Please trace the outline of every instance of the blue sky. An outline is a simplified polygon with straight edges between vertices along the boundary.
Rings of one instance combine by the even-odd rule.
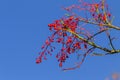
[[[54,58],[54,56],[49,58],[48,60],[40,64],[39,65],[35,64],[35,59],[37,56],[41,46],[44,42],[49,34],[47,24],[52,22],[53,20],[58,19],[64,15],[65,11],[60,8],[63,6],[67,6],[73,3],[76,3],[76,0],[25,0],[0,0],[0,80],[105,80],[103,79],[111,74],[111,73],[116,72],[120,72],[120,62],[119,64],[120,59],[120,55],[107,56],[101,57],[87,57],[86,61],[82,64],[81,68],[78,69],[73,71],[63,72],[59,67],[57,62]],[[115,25],[119,25],[120,20],[120,10],[118,9],[120,1],[108,1],[112,11],[112,14],[115,15],[115,19],[114,23]],[[119,43],[116,43],[117,47]],[[104,42],[105,41],[101,42],[104,43]]]

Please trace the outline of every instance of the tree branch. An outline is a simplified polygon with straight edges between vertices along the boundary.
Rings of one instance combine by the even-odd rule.
[[[112,50],[102,47],[98,45],[93,42],[91,42],[86,39],[85,39],[77,34],[77,33],[74,32],[69,29],[63,29],[61,30],[67,31],[71,33],[77,37],[78,37],[78,39],[85,41],[85,42],[94,47],[104,51],[110,54],[112,54],[119,53],[120,51],[120,50]]]

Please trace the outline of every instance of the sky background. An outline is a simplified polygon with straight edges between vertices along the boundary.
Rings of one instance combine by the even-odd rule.
[[[108,76],[115,72],[120,72],[120,62],[119,64],[120,59],[120,55],[115,55],[99,57],[88,57],[82,65],[81,68],[71,71],[63,72],[60,67],[59,69],[58,63],[56,59],[55,60],[53,55],[51,58],[50,56],[48,60],[43,62],[43,63],[37,65],[35,62],[36,57],[38,56],[38,52],[40,52],[40,48],[46,39],[49,34],[49,31],[47,25],[56,19],[58,19],[63,16],[66,12],[60,7],[64,6],[68,6],[74,3],[78,0],[0,0],[0,80],[103,80]],[[120,25],[120,14],[119,16],[120,12],[119,5],[120,7],[120,2],[119,0],[113,1],[115,0],[108,0],[109,5],[111,9],[113,15],[115,15],[115,19],[114,24],[116,25]],[[120,45],[119,41],[117,44],[116,42],[116,46]],[[104,41],[100,42],[104,44]]]

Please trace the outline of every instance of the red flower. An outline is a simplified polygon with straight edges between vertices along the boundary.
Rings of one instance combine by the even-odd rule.
[[[80,43],[78,42],[77,41],[74,45],[74,47],[75,47],[79,49],[81,49]]]
[[[106,14],[104,14],[102,18],[104,22],[107,20]]]
[[[45,43],[47,44],[45,45],[50,45],[50,43],[47,39]]]
[[[63,41],[63,38],[58,38],[57,41],[59,43]]]
[[[41,63],[43,61],[41,59],[37,58],[36,61],[37,64]]]
[[[69,48],[71,47],[67,48],[67,51],[70,55],[71,51],[71,48]]]
[[[71,37],[67,37],[69,38],[67,39],[66,44],[72,43],[72,38]]]
[[[106,14],[109,16],[107,17],[111,17],[111,14],[110,13]]]
[[[59,67],[62,67],[62,62],[60,62],[59,65]]]

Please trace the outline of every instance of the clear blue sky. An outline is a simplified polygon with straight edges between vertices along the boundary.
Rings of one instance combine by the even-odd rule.
[[[120,72],[120,55],[107,56],[103,57],[88,57],[84,63],[82,64],[81,68],[73,71],[64,72],[60,69],[56,60],[51,57],[46,61],[39,65],[35,64],[35,59],[37,56],[41,46],[47,37],[48,33],[49,35],[47,24],[52,22],[53,20],[58,19],[64,15],[65,11],[63,11],[60,7],[72,4],[72,2],[75,3],[75,0],[0,0],[0,80],[104,80],[104,78],[108,76],[113,72]],[[109,0],[108,2],[111,7],[112,12],[115,17],[116,15],[114,24],[119,25],[120,21],[120,9],[119,11],[120,1],[118,0],[117,1]],[[116,46],[120,44],[118,43],[117,42]]]

